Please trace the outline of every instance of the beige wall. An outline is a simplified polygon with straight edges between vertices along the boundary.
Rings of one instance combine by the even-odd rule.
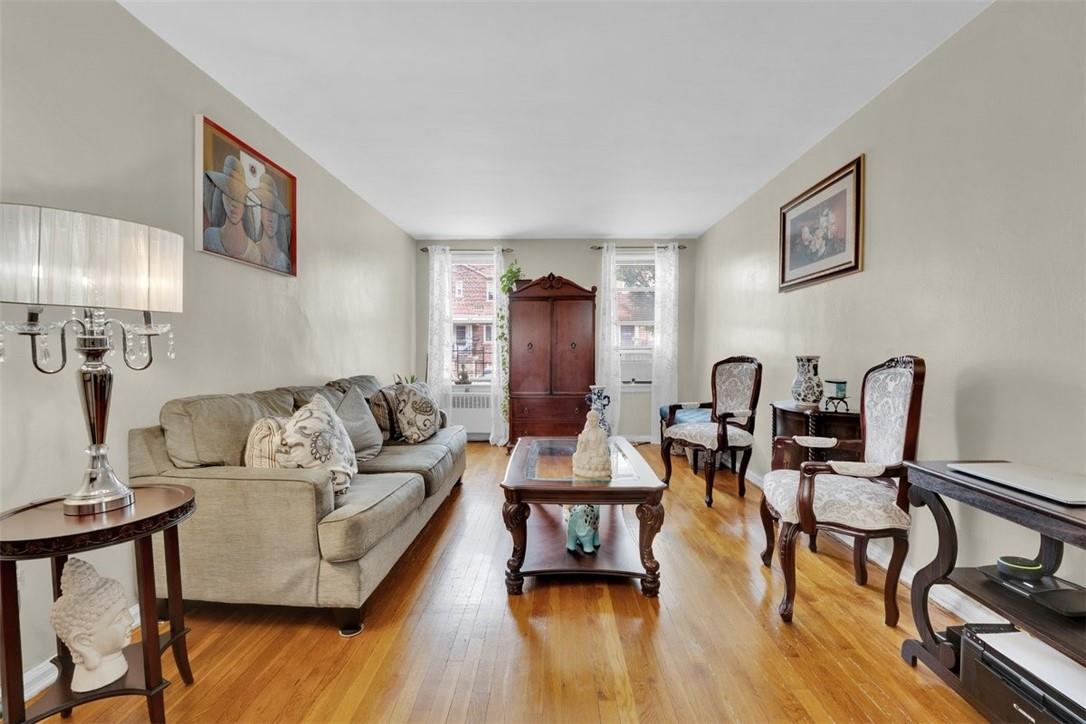
[[[126,430],[155,423],[162,403],[173,397],[198,393],[251,390],[291,383],[319,383],[349,373],[371,372],[387,377],[410,366],[414,358],[414,241],[300,151],[272,127],[113,3],[3,2],[1,6],[0,193],[4,201],[58,206],[136,220],[181,233],[186,237],[184,313],[167,319],[176,325],[177,360],[160,357],[149,371],[136,374],[125,369],[119,356],[108,441],[120,475],[127,473]],[[287,278],[193,251],[193,115],[205,113],[295,173],[299,189],[299,278]],[[71,368],[52,378],[32,371],[23,340],[7,336],[9,359],[0,370],[0,506],[7,508],[37,498],[63,494],[77,487],[85,460],[86,436]],[[46,614],[50,587],[45,563],[21,564],[25,662],[30,666],[47,658],[52,641]],[[117,547],[86,556],[131,589],[131,549]],[[4,319],[18,319],[26,311],[10,304],[1,309]]]
[[[601,261],[600,252],[589,247],[602,243],[595,240],[464,240],[416,243],[419,248],[435,243],[449,246],[453,249],[490,249],[499,244],[514,251],[505,255],[507,263],[518,261],[522,268],[524,278],[535,278],[550,273],[566,277],[585,287],[599,286]],[[693,339],[693,313],[694,242],[683,240],[688,249],[680,251],[679,281],[680,285],[679,310],[680,324],[678,341],[681,370],[687,365]],[[428,256],[420,251],[417,255],[416,276],[416,368],[421,379],[425,375],[427,350],[426,335],[428,320]],[[623,392],[619,431],[626,435],[656,435],[656,430],[648,430],[651,401],[649,391]],[[624,246],[653,246],[652,240],[613,240],[616,244]],[[687,388],[680,374],[680,397],[694,400],[695,390]]]
[[[727,319],[698,315],[692,375],[705,375],[713,361],[726,354],[750,353],[766,365],[752,471],[763,473],[769,464],[769,401],[788,398],[796,354],[821,354],[823,376],[846,378],[857,393],[864,370],[890,356],[909,352],[926,358],[928,371],[919,444],[919,458],[1001,458],[1086,473],[1086,240],[1086,130],[1086,5],[1082,4],[998,3],[993,5],[711,229],[697,243],[697,309],[728,310]],[[863,152],[866,156],[866,256],[864,272],[786,294],[777,292],[778,208],[801,190]],[[960,562],[989,563],[1000,553],[1034,553],[1035,539],[1024,530],[975,511],[955,510],[961,534]],[[927,511],[917,513],[909,564],[925,563],[933,553],[933,528]],[[1082,555],[1067,560],[1075,577],[1086,578]]]

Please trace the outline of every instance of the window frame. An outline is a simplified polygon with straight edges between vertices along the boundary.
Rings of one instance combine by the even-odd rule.
[[[476,343],[480,346],[483,362],[485,363],[487,345],[491,348],[490,373],[489,377],[471,377],[470,386],[478,388],[488,388],[492,385],[494,360],[492,341],[485,340],[485,329],[489,327],[492,331],[497,322],[496,284],[493,254],[489,252],[467,251],[452,249],[450,264],[450,302],[456,299],[464,299],[466,290],[463,283],[454,280],[455,266],[491,267],[491,278],[486,290],[486,302],[492,306],[490,316],[452,316],[451,323],[453,327],[453,348],[450,352],[452,358],[454,381],[456,373],[456,352],[458,348],[456,337],[456,327],[462,325],[466,327],[466,344],[461,351],[474,351]],[[474,337],[474,325],[481,325],[485,328],[479,340]]]
[[[632,391],[644,391],[651,390],[652,380],[634,382],[632,377],[626,380],[625,365],[627,356],[646,354],[652,355],[655,348],[655,318],[648,320],[618,320],[616,312],[612,325],[612,339],[613,349],[619,354],[623,390]],[[615,297],[611,302],[617,308],[618,293],[625,291],[651,291],[655,301],[655,247],[646,247],[637,249],[616,250],[616,277],[613,281],[613,293]],[[653,266],[654,276],[652,286],[617,286],[617,277],[618,267],[623,266],[648,265]],[[631,346],[622,344],[621,327],[630,326],[651,326],[653,331],[653,344],[649,346]]]

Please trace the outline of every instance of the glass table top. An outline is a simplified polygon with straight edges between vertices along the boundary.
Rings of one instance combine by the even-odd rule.
[[[611,479],[593,479],[574,476],[572,468],[572,456],[576,449],[577,438],[544,438],[528,440],[527,458],[525,464],[525,479],[543,482],[564,482],[576,484],[620,486],[625,485],[644,485],[648,482],[659,482],[645,462],[632,448],[624,438],[613,437],[609,440],[612,474]],[[636,460],[630,458],[636,455]]]

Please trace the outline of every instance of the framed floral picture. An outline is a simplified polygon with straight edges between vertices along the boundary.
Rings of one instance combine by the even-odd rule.
[[[863,203],[864,159],[861,155],[802,193],[780,208],[779,291],[785,291],[862,270],[863,250]]]
[[[297,185],[295,176],[213,121],[201,115],[196,115],[196,224],[195,245],[197,250],[289,276],[297,276]]]

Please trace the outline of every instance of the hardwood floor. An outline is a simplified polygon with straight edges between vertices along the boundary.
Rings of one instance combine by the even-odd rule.
[[[369,601],[364,633],[353,639],[339,638],[328,611],[192,604],[188,614],[190,655],[197,683],[181,685],[170,655],[164,656],[167,717],[172,722],[369,721],[471,722],[712,721],[982,721],[980,716],[924,668],[911,669],[898,656],[902,639],[915,635],[903,586],[902,623],[894,630],[883,625],[882,570],[872,565],[867,587],[853,584],[850,551],[823,535],[817,555],[798,545],[798,592],[794,624],[783,624],[775,612],[784,584],[776,559],[771,572],[758,560],[764,538],[758,515],[759,490],[751,485],[746,500],[736,498],[734,477],[720,471],[714,508],[703,506],[704,483],[677,457],[670,491],[665,494],[666,520],[653,548],[662,566],[660,598],[644,599],[635,583],[616,579],[527,579],[523,597],[506,596],[503,565],[512,547],[500,515],[500,483],[507,460],[503,450],[472,443],[466,477]],[[72,722],[146,721],[142,698],[104,700],[75,710]],[[663,473],[657,445],[638,448],[657,471]]]

